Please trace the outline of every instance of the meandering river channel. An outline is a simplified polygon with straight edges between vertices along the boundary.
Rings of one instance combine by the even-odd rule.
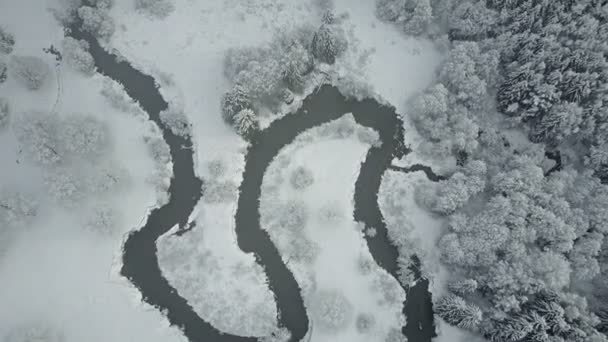
[[[309,321],[297,283],[265,231],[260,228],[258,207],[264,172],[280,149],[294,140],[297,135],[308,129],[338,118],[347,113],[352,113],[358,123],[376,130],[380,135],[382,146],[370,148],[355,185],[355,219],[377,229],[378,233],[375,237],[367,237],[367,244],[376,262],[393,276],[397,276],[397,249],[388,241],[387,232],[378,204],[377,195],[383,173],[390,167],[391,160],[408,152],[402,144],[403,138],[402,124],[394,109],[370,99],[359,101],[345,98],[335,87],[323,86],[307,97],[298,111],[273,122],[271,126],[253,137],[248,151],[235,220],[238,245],[245,252],[252,252],[264,268],[277,302],[280,324],[290,330],[294,342],[304,338],[309,328]],[[152,211],[143,227],[130,233],[124,247],[122,274],[138,288],[146,302],[165,312],[171,324],[181,327],[189,340],[218,342],[253,341],[257,339],[223,334],[199,317],[162,275],[158,263],[156,252],[156,240],[178,223],[182,227],[188,226],[188,218],[200,198],[203,182],[196,176],[190,139],[174,135],[160,120],[159,113],[167,107],[153,78],[132,67],[129,63],[104,50],[92,36],[73,24],[70,36],[87,41],[99,72],[121,83],[132,98],[138,101],[151,120],[161,128],[173,160],[173,177],[169,186],[170,199],[167,204]],[[403,332],[411,342],[429,342],[434,335],[432,306],[427,280],[422,280],[409,290],[404,309],[409,321]],[[413,169],[423,169],[431,180],[439,179],[430,169],[419,166]]]

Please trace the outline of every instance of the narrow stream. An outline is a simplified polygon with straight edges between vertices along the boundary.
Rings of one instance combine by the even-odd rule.
[[[271,126],[253,137],[247,156],[235,219],[238,244],[243,251],[254,253],[258,263],[264,267],[272,290],[276,298],[280,324],[292,333],[292,341],[300,341],[309,330],[309,322],[298,284],[284,263],[266,232],[260,228],[258,207],[264,172],[280,149],[293,141],[297,135],[308,129],[338,118],[347,113],[352,113],[358,123],[377,130],[383,142],[382,147],[370,149],[355,185],[355,219],[375,228],[378,233],[374,238],[367,237],[367,244],[376,262],[397,278],[397,249],[390,243],[377,199],[381,178],[393,158],[401,156],[408,152],[402,144],[403,138],[402,124],[394,110],[371,99],[360,101],[346,99],[335,87],[323,86],[315,93],[307,97],[298,112],[275,121]],[[162,129],[164,139],[169,146],[173,162],[173,177],[169,188],[170,202],[151,212],[144,227],[131,233],[124,246],[122,275],[126,277],[140,290],[145,301],[166,313],[171,324],[181,327],[189,340],[221,342],[252,341],[257,339],[223,334],[198,316],[194,311],[161,274],[156,253],[156,240],[178,223],[184,229],[188,224],[188,218],[201,196],[202,181],[195,175],[190,139],[174,135],[160,120],[159,113],[168,107],[158,90],[153,78],[138,71],[128,63],[104,50],[92,36],[73,24],[70,36],[87,41],[99,72],[121,83],[132,98],[137,100],[152,120]],[[408,318],[408,325],[402,329],[410,342],[429,342],[434,335],[432,305],[427,281],[422,280],[409,289],[404,311]],[[427,168],[426,175],[433,180],[440,179]]]

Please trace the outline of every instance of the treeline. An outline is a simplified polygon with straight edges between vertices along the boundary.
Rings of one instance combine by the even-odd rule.
[[[423,35],[446,43],[448,58],[439,73],[438,82],[415,100],[412,114],[416,127],[426,140],[424,152],[456,157],[458,167],[450,178],[433,187],[417,190],[417,200],[431,210],[448,218],[446,232],[439,242],[443,262],[451,269],[453,277],[448,296],[436,299],[436,313],[450,324],[478,332],[493,341],[607,341],[608,313],[608,228],[608,188],[604,183],[608,181],[608,67],[606,58],[608,35],[607,2],[590,0],[574,1],[518,0],[509,1],[431,0],[431,18],[424,1],[377,0],[378,17],[397,23],[406,33]],[[561,154],[562,167],[548,173],[546,152]],[[530,141],[515,138],[507,129],[524,130]],[[424,30],[411,30],[422,21]]]

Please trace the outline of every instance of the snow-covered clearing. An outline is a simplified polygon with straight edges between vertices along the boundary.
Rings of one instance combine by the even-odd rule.
[[[353,202],[354,186],[361,164],[365,157],[371,140],[358,138],[373,135],[371,129],[359,126],[349,114],[339,119],[307,131],[298,136],[295,142],[282,149],[270,165],[264,177],[260,210],[262,228],[267,230],[302,289],[303,298],[307,307],[311,321],[312,341],[382,341],[391,329],[399,329],[402,325],[402,305],[405,295],[396,280],[374,263],[359,225],[353,219]],[[362,314],[372,316],[375,323],[358,331],[356,322]],[[319,302],[338,292],[342,300],[330,301],[326,308]]]
[[[155,205],[157,197],[154,187],[145,181],[153,173],[154,164],[142,137],[158,135],[132,103],[131,110],[123,111],[116,108],[100,93],[104,86],[113,87],[112,82],[99,75],[87,77],[73,71],[66,65],[56,70],[54,57],[41,49],[59,45],[64,33],[47,9],[55,3],[50,1],[24,0],[0,2],[1,23],[16,37],[14,55],[33,55],[44,59],[51,68],[51,73],[40,90],[29,91],[10,76],[6,83],[0,85],[0,95],[9,99],[13,123],[25,111],[33,110],[53,112],[59,119],[68,115],[89,115],[109,125],[109,151],[96,166],[122,167],[127,174],[121,190],[95,197],[87,197],[70,208],[59,205],[45,189],[42,178],[50,169],[32,163],[19,146],[11,128],[0,131],[0,158],[4,161],[0,170],[0,191],[10,190],[31,194],[39,205],[37,213],[30,224],[14,232],[7,232],[7,227],[0,227],[0,234],[5,237],[9,234],[8,248],[0,258],[0,278],[3,282],[0,297],[0,340],[17,327],[44,326],[63,335],[66,341],[185,341],[180,331],[170,327],[164,317],[155,309],[141,303],[139,292],[119,275],[123,237],[128,230],[140,227],[149,207]],[[107,232],[85,229],[86,223],[92,219],[96,208],[111,207],[114,221]]]

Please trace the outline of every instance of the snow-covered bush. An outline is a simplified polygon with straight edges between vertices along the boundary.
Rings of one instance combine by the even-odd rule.
[[[107,10],[102,7],[97,7],[83,6],[78,9],[78,15],[82,21],[83,29],[98,38],[106,40],[112,36],[115,30],[115,25],[114,21],[109,14]]]
[[[165,140],[160,137],[145,137],[143,142],[145,142],[149,152],[156,163],[160,165],[164,165],[171,162],[171,156],[170,149],[168,145]]]
[[[129,183],[131,177],[127,169],[121,166],[119,162],[114,161],[108,163],[105,165],[95,165],[91,170],[87,170],[85,180],[88,191],[95,195],[115,194],[125,188]]]
[[[107,235],[111,234],[115,230],[118,223],[118,214],[116,210],[109,205],[101,203],[97,205],[92,212],[88,215],[87,220],[84,225],[86,229],[99,234],[103,235]]]
[[[50,325],[37,322],[28,322],[11,328],[3,338],[3,342],[61,342],[65,341],[64,334]]]
[[[482,318],[482,311],[475,305],[466,303],[465,300],[458,296],[454,295],[447,295],[438,300],[434,307],[434,311],[443,319],[448,323],[469,330],[476,330],[481,322]]]
[[[172,13],[175,8],[172,0],[135,0],[135,8],[141,11],[147,15],[156,17],[161,19],[166,17]]]
[[[307,188],[313,184],[314,178],[311,170],[303,166],[299,166],[292,171],[290,177],[290,183],[294,189],[298,190],[302,190]]]
[[[395,328],[391,328],[388,333],[384,341],[385,342],[408,342],[407,338],[404,335],[400,329]]]
[[[9,61],[9,70],[12,76],[13,76],[23,85],[30,90],[36,90],[42,87],[42,86],[47,79],[50,73],[50,69],[47,63],[42,60],[40,57],[30,56],[12,55]]]
[[[58,137],[57,119],[47,113],[31,111],[21,113],[15,117],[15,123],[11,126],[20,145],[30,158],[37,163],[45,165],[58,164],[63,158],[60,148]]]
[[[275,59],[269,59],[264,61],[250,61],[247,66],[247,68],[239,72],[235,78],[235,83],[241,85],[248,95],[257,100],[263,102],[271,101],[279,95],[282,89],[282,65]]]
[[[10,119],[10,107],[7,99],[3,97],[0,97],[0,130],[8,126]]]
[[[0,189],[0,234],[2,234],[2,229],[20,227],[26,224],[37,214],[37,209],[38,205],[35,199],[20,192],[12,191],[8,189]]]
[[[312,264],[316,258],[320,250],[319,245],[302,234],[294,234],[290,242],[289,246],[288,257],[293,260],[299,262],[310,264]]]
[[[108,147],[110,139],[109,134],[109,128],[106,122],[101,121],[94,116],[86,115],[71,115],[63,119],[59,131],[59,139],[62,149],[69,154],[85,158],[94,159],[98,157],[104,153]]]
[[[286,203],[282,204],[278,210],[278,222],[279,226],[283,229],[287,229],[293,232],[299,232],[303,230],[308,220],[308,209],[306,205],[303,201],[294,199],[286,200]]]
[[[44,183],[50,196],[55,202],[57,204],[70,208],[78,207],[85,198],[87,190],[82,178],[75,174],[74,170],[63,167],[55,168],[47,172],[44,176]]]
[[[87,5],[101,9],[105,9],[108,10],[112,8],[115,0],[86,0],[84,1]]]
[[[237,113],[234,117],[234,126],[237,133],[243,137],[246,138],[250,137],[254,132],[258,130],[258,123],[255,112],[249,108],[245,108]]]
[[[15,39],[13,34],[7,31],[4,27],[0,26],[0,54],[10,54],[13,50],[15,43]]]
[[[0,59],[0,84],[4,83],[6,81],[7,77],[7,66],[5,61],[3,60],[5,59]]]
[[[399,300],[399,296],[401,288],[397,282],[389,275],[385,273],[380,273],[374,280],[374,285],[377,291],[378,291],[382,294],[383,302],[388,304],[397,302]]]
[[[78,71],[82,72],[87,75],[92,75],[95,70],[95,66],[93,58],[89,51],[89,44],[83,40],[77,40],[67,36],[62,42],[62,56],[71,67]]]
[[[209,173],[211,177],[217,179],[221,177],[225,174],[226,170],[226,166],[224,161],[220,159],[216,159],[209,162],[208,161],[207,168]]]
[[[311,310],[315,318],[315,326],[327,332],[337,332],[345,328],[351,322],[353,314],[353,306],[341,292],[334,290],[322,290],[317,292],[312,299]]]
[[[357,315],[356,320],[356,328],[359,333],[362,334],[368,333],[374,326],[376,322],[374,315],[367,313],[361,313]]]
[[[369,228],[365,229],[364,233],[366,237],[373,238],[377,235],[377,231],[376,228],[372,227],[367,227]]]
[[[259,339],[259,342],[289,342],[289,341],[291,337],[291,333],[285,328],[280,328],[275,331],[269,336],[266,336]]]
[[[245,109],[252,109],[252,106],[250,98],[245,89],[241,86],[237,84],[230,91],[223,95],[222,100],[222,105],[221,109],[223,118],[226,123],[233,125],[235,121],[235,116],[240,112]]]
[[[235,198],[237,189],[236,185],[234,183],[227,181],[223,182],[209,182],[205,183],[203,200],[207,203],[225,203],[229,202]]]
[[[357,268],[359,272],[363,275],[367,275],[371,273],[375,264],[373,259],[372,259],[366,255],[361,254],[358,258],[357,261]]]
[[[170,129],[173,134],[184,137],[190,136],[192,132],[192,126],[184,112],[174,107],[170,106],[169,108],[160,112],[160,120]]]
[[[333,64],[337,58],[347,49],[347,41],[344,32],[340,26],[328,24],[323,24],[314,34],[311,46],[312,53],[314,57],[322,62],[329,64]]]
[[[339,202],[335,201],[328,201],[319,209],[318,214],[320,221],[324,223],[335,223],[344,217],[343,207]]]

